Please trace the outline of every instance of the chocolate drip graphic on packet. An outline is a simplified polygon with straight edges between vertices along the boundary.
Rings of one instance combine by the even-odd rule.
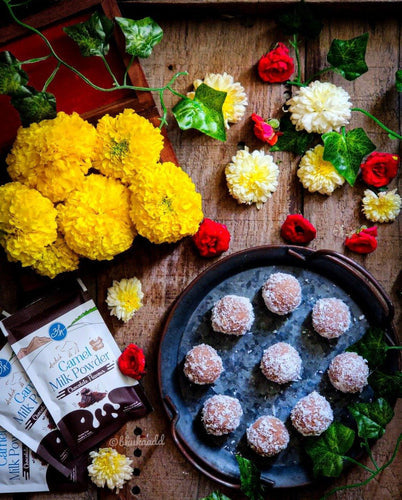
[[[121,352],[94,303],[76,282],[69,286],[65,285],[2,321],[2,329],[7,332],[10,345],[16,354],[23,353],[20,361],[57,425],[63,437],[74,455],[78,456],[97,444],[116,431],[128,420],[144,416],[152,409],[138,381],[123,375],[116,364]]]

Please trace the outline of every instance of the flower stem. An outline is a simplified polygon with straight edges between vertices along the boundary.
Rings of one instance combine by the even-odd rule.
[[[309,79],[304,83],[307,85],[308,85],[316,78],[325,73],[330,71],[334,71],[335,69],[335,68],[331,66],[326,68],[325,68],[315,74]]]
[[[51,55],[53,54],[49,54],[47,55],[42,57],[34,58],[28,60],[22,61],[21,60],[20,65],[29,64],[40,62],[48,59],[53,56]]]
[[[343,459],[352,463],[359,466],[364,469],[371,474],[373,474],[377,471],[371,469],[363,464],[348,456],[343,456]]]
[[[360,108],[352,108],[351,111],[356,111],[360,112],[371,119],[391,136],[395,138],[396,139],[402,140],[402,136],[393,131],[387,127],[379,120],[368,112],[367,111]]]
[[[42,92],[45,92],[47,89],[49,85],[53,80],[57,73],[61,65],[59,61],[57,65],[51,74],[46,81],[42,89]]]
[[[116,77],[112,71],[104,55],[102,53],[101,57],[104,64],[108,72],[111,76],[113,80],[115,86],[119,86],[119,82],[117,81]]]
[[[385,349],[386,351],[391,350],[402,350],[402,346],[389,346],[385,347]]]
[[[133,55],[132,55],[128,65],[127,66],[124,74],[123,81],[123,85],[126,85],[127,83],[128,72],[134,60],[135,56]]]
[[[366,450],[371,461],[375,467],[376,471],[380,470],[372,454],[370,447],[368,443],[367,438],[365,438],[363,443],[362,444],[362,445],[365,449]]]
[[[304,85],[301,80],[301,72],[300,55],[299,51],[297,34],[296,32],[293,36],[293,40],[289,40],[290,45],[292,46],[295,52],[296,61],[297,67],[297,74],[296,79],[292,81],[288,81],[287,84],[289,84],[299,86],[304,86]]]

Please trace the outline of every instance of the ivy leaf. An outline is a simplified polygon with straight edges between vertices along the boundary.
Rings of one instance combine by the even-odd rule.
[[[305,152],[311,145],[315,138],[314,134],[310,134],[305,131],[296,131],[295,127],[292,123],[288,114],[285,114],[280,121],[280,131],[284,134],[279,136],[277,142],[270,150],[271,152],[278,151],[287,151],[292,152],[298,155],[303,155]]]
[[[226,131],[222,111],[222,107],[226,97],[226,92],[217,91],[203,83],[196,89],[194,99],[188,98],[184,98],[175,105],[172,111],[177,121],[179,126],[182,130],[195,129],[211,137],[222,141],[226,141]]]
[[[358,435],[363,439],[379,439],[385,432],[385,427],[392,419],[394,415],[394,411],[388,402],[384,398],[380,398],[372,403],[356,403],[348,407],[349,410],[353,417],[356,421],[358,429]]]
[[[31,87],[25,87],[29,94],[23,97],[17,96],[12,97],[11,104],[16,108],[19,113],[22,125],[25,127],[30,125],[31,123],[38,122],[44,119],[52,119],[56,117],[56,100],[53,94],[45,92],[40,92]]]
[[[398,371],[393,374],[387,374],[381,371],[377,370],[370,375],[368,380],[370,385],[374,391],[377,396],[381,396],[389,401],[392,401],[397,398],[402,398],[402,373]]]
[[[278,15],[276,19],[277,24],[285,34],[290,35],[296,34],[297,35],[301,35],[307,38],[312,39],[318,36],[323,28],[323,24],[319,19],[315,17],[310,7],[303,1],[301,1],[292,8]]]
[[[341,474],[343,467],[344,456],[352,446],[355,436],[355,432],[351,429],[338,422],[334,422],[330,426],[319,438],[310,438],[306,443],[306,451],[313,462],[313,471],[315,476],[322,475],[328,477],[337,477]]]
[[[362,338],[354,344],[348,347],[346,351],[355,352],[360,355],[365,359],[366,359],[371,369],[374,369],[384,363],[386,357],[387,345],[384,339],[385,331],[379,328],[372,327],[368,329]]]
[[[160,42],[163,36],[163,30],[154,20],[149,17],[144,18],[140,20],[136,20],[120,17],[115,18],[123,33],[126,41],[126,51],[129,55],[147,58],[151,55],[153,47]]]
[[[13,54],[7,51],[0,52],[0,94],[10,95],[11,96],[19,94],[28,81],[28,76],[26,72],[22,70],[20,62]]]
[[[323,159],[327,161],[331,162],[340,175],[342,175],[352,187],[355,183],[363,157],[375,150],[376,146],[372,143],[362,128],[357,128],[350,131],[345,135],[334,131],[323,134],[322,137],[324,144],[324,150]]]
[[[402,92],[402,70],[398,70],[395,75],[396,83],[396,88],[398,92]]]
[[[238,463],[239,467],[241,484],[241,491],[251,500],[264,500],[263,489],[261,484],[260,477],[261,473],[253,463],[249,460],[239,455],[236,455],[236,459]]]
[[[344,40],[334,39],[329,50],[327,57],[328,62],[346,79],[352,81],[369,70],[365,61],[365,56],[368,39],[368,32],[362,35],[349,40]]]
[[[81,53],[83,57],[94,56],[105,56],[109,50],[109,42],[113,33],[114,23],[106,15],[95,12],[89,19],[81,23],[63,28],[64,32],[73,40],[78,44]]]
[[[230,498],[220,492],[214,492],[212,493],[206,497],[200,500],[230,500]]]

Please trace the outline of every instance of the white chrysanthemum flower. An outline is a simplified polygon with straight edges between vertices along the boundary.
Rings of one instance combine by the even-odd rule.
[[[98,452],[93,451],[88,455],[92,458],[92,462],[88,467],[89,476],[96,486],[101,487],[107,486],[111,491],[115,488],[117,493],[122,488],[125,482],[131,479],[133,469],[131,466],[131,460],[126,456],[118,453],[115,449],[109,448],[100,448]]]
[[[385,192],[381,192],[377,195],[372,190],[368,189],[364,191],[364,196],[362,200],[363,206],[362,210],[366,218],[374,222],[392,222],[398,215],[401,208],[401,197],[396,193],[396,189]]]
[[[297,174],[305,189],[307,189],[311,192],[317,192],[321,194],[330,195],[336,188],[341,186],[346,180],[339,174],[331,163],[323,159],[324,147],[321,145],[317,145],[316,147],[307,151],[300,161],[299,167]]]
[[[291,120],[298,131],[305,130],[310,133],[313,132],[321,134],[334,130],[339,131],[341,127],[349,123],[352,104],[349,100],[350,96],[344,89],[328,82],[313,81],[309,86],[300,88],[294,97],[287,101],[291,115]]]
[[[193,82],[193,85],[195,90],[203,83],[216,90],[226,92],[228,93],[223,104],[222,111],[226,128],[229,128],[228,123],[237,123],[244,115],[248,101],[247,96],[243,87],[239,82],[234,82],[234,77],[226,73],[218,74],[210,73],[205,76],[204,80],[198,79]],[[186,95],[193,100],[195,92],[190,92]]]
[[[128,279],[123,279],[120,281],[113,280],[113,287],[108,288],[106,302],[110,309],[110,314],[125,322],[129,321],[133,317],[135,313],[142,305],[143,294],[140,281],[135,277]]]
[[[259,210],[262,206],[277,188],[279,171],[278,166],[274,163],[272,155],[267,155],[262,151],[256,150],[249,154],[249,150],[246,146],[245,149],[239,151],[236,155],[232,157],[232,162],[226,166],[225,172],[228,188],[231,195],[240,203],[249,204],[255,203]]]

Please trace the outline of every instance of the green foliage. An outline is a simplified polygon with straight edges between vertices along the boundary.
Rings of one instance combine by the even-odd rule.
[[[354,441],[355,436],[355,432],[351,429],[338,422],[334,422],[319,438],[309,438],[306,444],[306,451],[313,462],[313,471],[315,476],[321,475],[328,477],[337,477],[342,473],[344,457],[351,447]]]
[[[264,500],[263,489],[260,480],[260,472],[254,464],[249,460],[239,455],[235,455],[239,466],[241,485],[241,491],[251,500]]]
[[[112,35],[114,26],[113,22],[103,14],[95,12],[87,21],[63,28],[66,34],[78,44],[81,53],[84,57],[93,56],[97,56],[101,57],[106,55],[109,50],[109,42]]]
[[[385,432],[385,427],[392,419],[394,415],[393,409],[385,399],[380,398],[372,403],[356,403],[348,407],[349,410],[356,421],[358,429],[358,435],[363,439],[379,439]]]
[[[222,493],[217,491],[216,491],[207,496],[200,500],[229,500],[231,499]]]
[[[381,366],[385,362],[386,352],[388,347],[384,339],[385,331],[379,328],[371,327],[366,332],[360,340],[347,348],[347,351],[355,352],[360,355],[365,359],[366,359],[371,369]]]
[[[397,70],[395,74],[396,84],[396,88],[398,92],[402,92],[402,70]]]
[[[123,33],[126,41],[126,51],[129,55],[147,58],[151,55],[153,47],[160,42],[163,36],[163,30],[154,20],[149,17],[144,18],[140,20],[135,20],[119,17],[115,18]]]
[[[369,33],[366,33],[350,40],[343,40],[335,39],[333,40],[329,51],[327,57],[328,62],[346,79],[350,81],[357,78],[369,70],[365,61],[365,56]]]
[[[383,372],[379,370],[375,370],[369,377],[368,381],[377,396],[381,396],[389,401],[392,401],[397,398],[402,398],[402,373],[398,371],[393,374],[388,374]]]
[[[332,163],[339,174],[343,176],[348,183],[353,186],[357,177],[363,157],[372,152],[376,147],[370,140],[362,128],[356,128],[345,134],[343,133],[331,132],[325,133],[322,137],[324,144],[324,150],[323,159]]]
[[[316,18],[311,9],[303,0],[294,6],[293,8],[289,9],[277,16],[276,21],[278,25],[285,34],[290,35],[301,35],[309,39],[317,37],[320,33],[323,27],[322,22],[317,18]]]
[[[24,127],[29,126],[31,123],[38,122],[45,119],[51,119],[55,118],[57,114],[56,109],[56,100],[53,94],[46,92],[40,92],[31,87],[24,87],[27,91],[27,95],[22,96],[16,96],[12,97],[11,102],[18,112],[20,116],[21,122]]]
[[[279,136],[277,142],[270,150],[271,152],[278,151],[287,151],[292,152],[298,155],[303,155],[307,149],[311,146],[314,140],[315,136],[314,134],[310,134],[305,131],[296,131],[295,127],[291,122],[289,114],[285,114],[280,121],[280,131],[284,134]]]
[[[195,129],[209,136],[222,141],[226,141],[226,131],[222,111],[222,107],[226,97],[226,92],[217,91],[203,83],[196,89],[194,99],[188,98],[184,98],[176,104],[172,110],[179,126],[182,130]]]
[[[11,96],[18,95],[24,92],[24,87],[28,81],[28,76],[25,71],[22,70],[20,61],[11,53],[7,51],[0,52],[0,94],[3,94]]]

